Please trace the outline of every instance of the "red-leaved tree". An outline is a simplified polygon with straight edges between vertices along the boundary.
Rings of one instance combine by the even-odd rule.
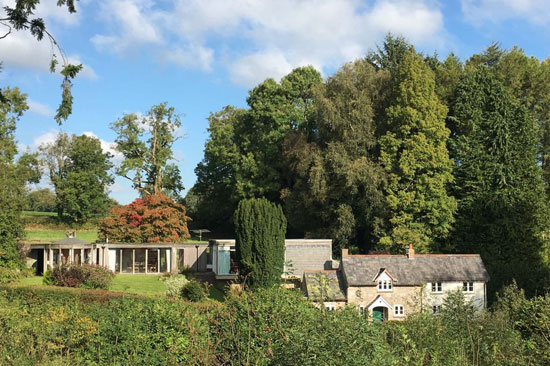
[[[184,206],[163,195],[149,195],[142,199],[138,198],[133,202],[126,206],[116,207],[112,208],[108,216],[100,223],[98,232],[100,240],[108,240],[112,242],[132,242],[136,243],[155,242],[182,242],[190,236],[186,222],[191,220],[186,214],[186,210]]]

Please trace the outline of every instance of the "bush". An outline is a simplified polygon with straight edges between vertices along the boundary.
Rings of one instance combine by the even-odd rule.
[[[51,271],[46,271],[43,282],[46,284],[50,284],[63,287],[77,287],[95,289],[108,289],[111,282],[114,277],[114,273],[107,268],[96,265],[85,265],[58,266]]]
[[[165,282],[167,289],[166,294],[168,297],[175,298],[179,298],[181,294],[182,290],[183,287],[189,282],[186,277],[181,275],[176,275],[178,276],[172,276],[166,279]]]
[[[185,300],[196,302],[204,301],[208,296],[208,284],[203,284],[195,280],[189,280],[182,288],[180,293],[180,297]]]
[[[14,282],[23,277],[22,273],[19,269],[15,268],[0,267],[0,283],[4,284]]]

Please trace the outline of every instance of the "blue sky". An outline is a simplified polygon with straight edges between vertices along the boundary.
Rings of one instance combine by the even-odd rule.
[[[279,78],[298,66],[312,64],[328,77],[344,63],[363,56],[381,42],[387,32],[403,35],[420,50],[445,56],[451,51],[463,59],[482,50],[493,41],[500,41],[503,47],[520,46],[529,55],[544,59],[550,56],[550,25],[550,3],[544,0],[447,0],[384,0],[370,1],[348,0],[100,0],[82,0],[78,2],[78,14],[71,14],[55,6],[56,0],[43,0],[36,14],[42,16],[72,62],[84,63],[84,70],[74,83],[74,111],[70,117],[60,128],[52,118],[60,98],[60,76],[48,73],[51,46],[46,42],[38,42],[24,33],[15,33],[0,41],[0,59],[4,65],[0,78],[0,86],[19,86],[28,96],[30,109],[18,124],[17,139],[21,149],[35,149],[42,143],[52,141],[59,130],[76,134],[91,133],[101,139],[104,147],[115,154],[115,163],[121,160],[111,146],[115,136],[108,125],[126,113],[145,113],[152,105],[165,101],[185,115],[182,119],[184,136],[174,147],[186,189],[191,188],[195,181],[194,169],[203,156],[204,143],[208,137],[206,117],[226,105],[245,106],[248,90],[266,77]],[[137,195],[126,181],[119,177],[111,188],[111,196],[123,204],[132,201]],[[0,0],[0,6],[11,5],[14,0]]]

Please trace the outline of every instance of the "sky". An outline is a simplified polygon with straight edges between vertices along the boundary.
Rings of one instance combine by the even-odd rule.
[[[278,80],[296,67],[312,64],[327,78],[345,63],[363,57],[381,43],[388,32],[403,36],[420,51],[445,57],[452,51],[463,60],[498,40],[505,49],[517,45],[529,55],[543,60],[550,56],[550,3],[545,0],[238,0],[82,0],[77,2],[77,14],[69,14],[66,9],[57,7],[57,0],[42,0],[35,14],[45,20],[47,27],[62,47],[70,62],[83,64],[83,70],[74,82],[73,93],[74,99],[73,114],[59,127],[53,117],[60,100],[60,75],[48,73],[52,47],[48,41],[39,42],[24,32],[15,32],[0,41],[0,61],[4,63],[0,76],[0,87],[19,87],[28,97],[29,110],[18,123],[16,137],[21,151],[35,151],[41,144],[53,141],[59,131],[97,136],[103,148],[113,154],[115,165],[123,158],[114,148],[115,133],[108,126],[126,113],[145,113],[155,104],[166,102],[182,115],[182,137],[174,146],[176,162],[180,168],[186,192],[196,181],[194,169],[203,158],[204,145],[208,137],[208,115],[228,105],[246,107],[247,91],[268,77]],[[110,196],[124,205],[139,196],[123,178],[117,178],[110,188]],[[13,4],[13,0],[0,0],[0,7]],[[36,188],[49,185],[45,178]]]

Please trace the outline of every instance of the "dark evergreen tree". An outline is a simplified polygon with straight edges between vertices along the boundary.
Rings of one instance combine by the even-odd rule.
[[[547,280],[543,260],[545,247],[544,232],[548,227],[548,210],[540,166],[537,162],[537,125],[524,107],[514,101],[504,87],[487,67],[482,66],[473,71],[468,72],[459,85],[451,112],[456,134],[452,142],[452,151],[457,163],[455,174],[455,193],[459,203],[456,231],[452,240],[460,252],[471,253],[480,253],[491,275],[490,294],[514,278],[530,294],[542,288]]]
[[[236,238],[236,253],[241,273],[254,288],[267,287],[274,285],[280,282],[284,266],[285,238],[287,222],[280,205],[275,204],[264,198],[259,199],[248,199],[240,201],[234,215]]]

